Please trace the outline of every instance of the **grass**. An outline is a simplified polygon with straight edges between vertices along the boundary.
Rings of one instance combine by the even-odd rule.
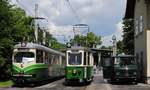
[[[14,84],[13,83],[10,79],[9,81],[5,81],[1,82],[0,80],[0,87],[4,87],[2,88],[6,87],[10,87]]]

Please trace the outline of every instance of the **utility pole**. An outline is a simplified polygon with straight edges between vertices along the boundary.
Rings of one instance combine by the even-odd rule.
[[[35,10],[34,23],[34,29],[35,39],[35,43],[38,43],[38,25],[37,21],[38,13],[38,4],[35,4]]]
[[[113,56],[116,56],[117,54],[117,46],[116,42],[117,44],[116,36],[114,35],[112,36],[113,46]]]
[[[46,30],[47,29],[43,28],[43,41],[42,41],[45,46],[46,44]]]
[[[35,39],[35,43],[39,43],[38,40],[38,33],[39,29],[38,31],[39,27],[38,20],[40,19],[44,19],[46,18],[38,17],[38,4],[35,4],[35,15],[33,19],[34,19],[34,31]]]

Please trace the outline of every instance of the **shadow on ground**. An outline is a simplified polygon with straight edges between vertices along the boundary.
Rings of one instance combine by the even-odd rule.
[[[108,80],[107,82],[113,85],[137,85],[139,83],[135,82],[123,81],[119,81],[117,82]]]
[[[32,88],[44,85],[51,83],[58,80],[62,79],[64,77],[58,77],[60,78],[55,78],[43,81],[37,82],[23,83],[16,83],[11,87],[17,87],[22,88],[27,87]]]
[[[63,82],[63,85],[66,86],[76,87],[77,85],[79,87],[86,86],[91,84],[91,82],[84,83],[74,82],[68,82],[70,83]]]

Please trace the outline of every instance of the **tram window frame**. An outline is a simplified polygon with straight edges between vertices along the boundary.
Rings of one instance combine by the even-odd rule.
[[[43,51],[42,50],[38,50],[37,48],[36,53],[36,63],[44,63],[43,56]]]

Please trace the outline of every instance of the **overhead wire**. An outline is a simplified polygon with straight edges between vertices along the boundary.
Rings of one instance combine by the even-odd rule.
[[[75,10],[72,6],[69,0],[64,0],[67,2],[70,9],[73,13],[76,19],[80,22],[81,22],[81,20],[79,16],[77,14]]]
[[[30,15],[31,13],[31,16],[34,16],[34,14],[30,11],[21,3],[19,2],[21,1],[17,0],[15,1],[19,4],[17,5],[21,5],[19,6],[26,10]]]

